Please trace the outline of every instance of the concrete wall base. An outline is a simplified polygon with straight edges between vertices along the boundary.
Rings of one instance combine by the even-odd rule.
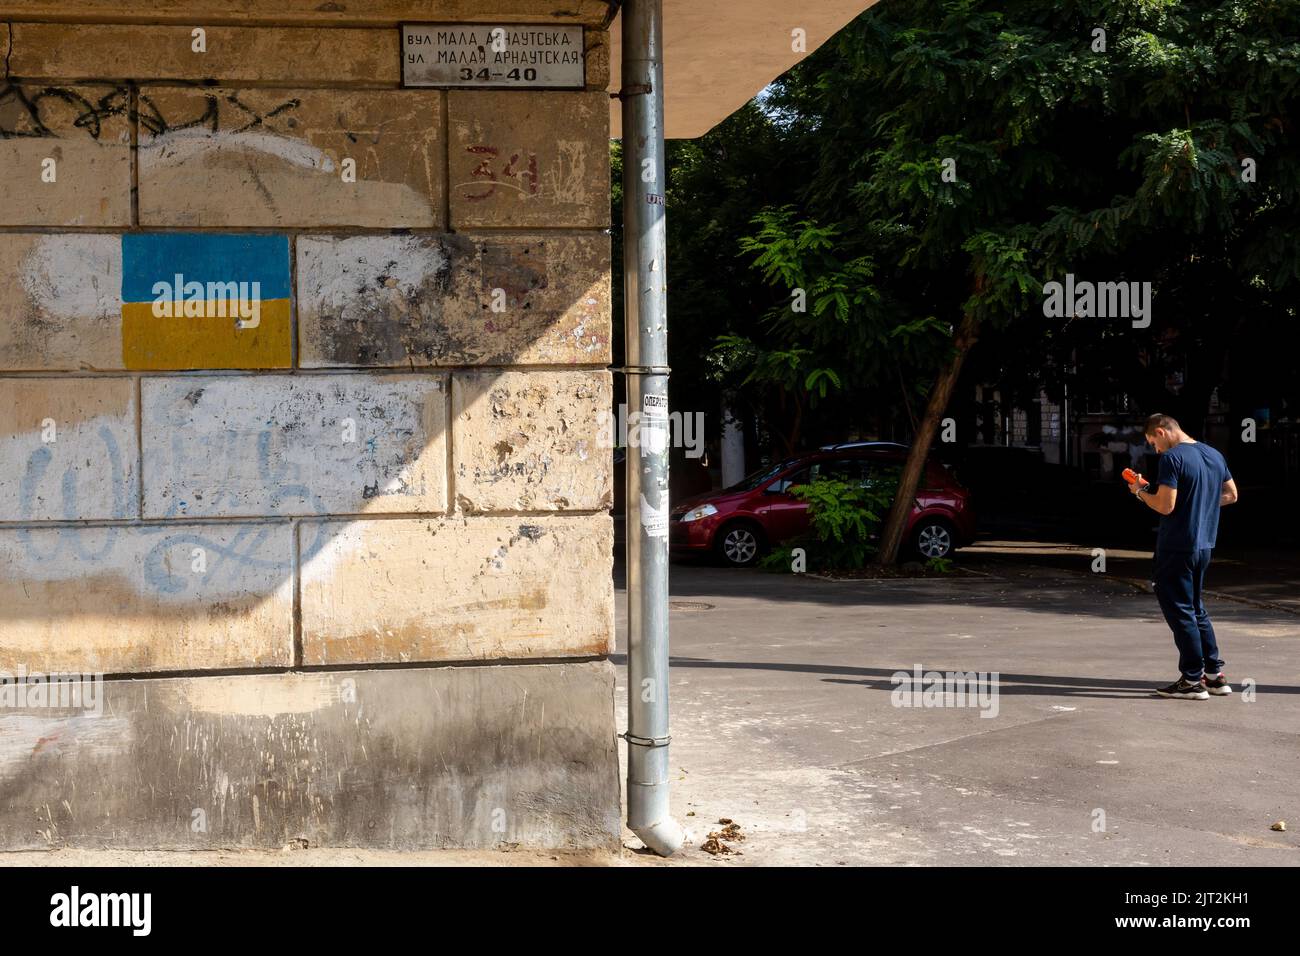
[[[618,764],[613,712],[614,667],[603,661],[103,681],[98,715],[88,686],[79,709],[23,705],[17,698],[6,700],[0,727],[0,850],[71,847],[178,849],[270,848],[292,845],[402,849],[524,847],[617,849],[620,835]]]

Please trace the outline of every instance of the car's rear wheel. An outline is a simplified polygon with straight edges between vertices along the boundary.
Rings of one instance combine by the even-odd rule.
[[[933,558],[950,558],[956,549],[956,538],[954,526],[946,520],[939,518],[922,518],[914,527],[911,538],[911,551],[924,561]]]
[[[756,526],[746,522],[736,522],[725,526],[718,532],[715,547],[721,559],[732,567],[747,567],[753,565],[761,555],[763,548],[763,539],[761,531]]]

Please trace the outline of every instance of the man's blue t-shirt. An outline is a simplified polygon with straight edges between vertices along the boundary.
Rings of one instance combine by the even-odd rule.
[[[1203,442],[1183,442],[1160,455],[1157,484],[1178,490],[1173,513],[1161,517],[1156,548],[1157,552],[1190,552],[1215,547],[1219,520],[1222,486],[1231,476],[1224,457],[1216,450]]]

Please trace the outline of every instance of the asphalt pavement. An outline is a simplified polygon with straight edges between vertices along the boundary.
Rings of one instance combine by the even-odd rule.
[[[1142,590],[1143,555],[1113,555],[1105,573],[1093,573],[1090,551],[1067,548],[1055,557],[999,552],[963,552],[955,573],[938,579],[835,581],[691,564],[672,566],[672,722],[673,808],[692,840],[670,864],[800,864],[1297,865],[1300,851],[1300,617],[1269,601],[1212,599],[1210,605],[1235,695],[1203,701],[1161,700],[1151,690],[1177,677],[1176,651],[1153,597]],[[975,674],[987,695],[923,695],[931,674]],[[619,581],[619,662],[626,648],[626,591]],[[1268,563],[1237,575],[1270,588]],[[634,835],[624,832],[636,860],[654,864]],[[619,727],[625,727],[625,691],[619,687]],[[920,672],[916,689],[893,676]]]

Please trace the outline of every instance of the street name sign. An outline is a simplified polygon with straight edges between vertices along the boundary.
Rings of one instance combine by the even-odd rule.
[[[402,86],[406,87],[583,89],[585,83],[584,27],[577,25],[464,23],[460,24],[402,24],[401,29]]]

